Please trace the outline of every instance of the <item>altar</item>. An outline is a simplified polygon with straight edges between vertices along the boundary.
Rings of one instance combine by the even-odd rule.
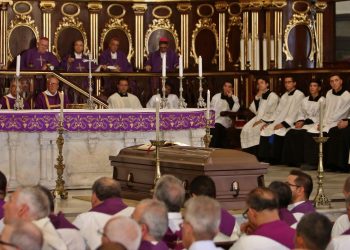
[[[112,176],[112,170],[109,160],[109,155],[117,155],[121,149],[134,145],[148,143],[150,139],[155,139],[155,111],[152,109],[126,110],[64,110],[64,129],[65,127],[63,153],[65,168],[64,177],[67,189],[90,188],[93,182],[100,176]],[[58,153],[56,144],[59,110],[25,110],[21,111],[0,111],[0,169],[9,179],[9,188],[13,189],[19,185],[34,185],[39,183],[48,187],[55,187],[56,171],[54,167]],[[202,139],[205,133],[206,120],[204,109],[168,109],[160,111],[160,119],[161,139],[174,142],[180,142],[187,145],[199,147],[204,146]],[[214,118],[213,111],[210,116]]]

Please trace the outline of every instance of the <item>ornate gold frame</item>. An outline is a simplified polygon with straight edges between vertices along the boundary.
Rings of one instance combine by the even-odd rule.
[[[301,14],[293,14],[293,15],[286,27],[284,37],[283,53],[284,52],[286,56],[286,61],[290,61],[293,60],[293,56],[292,56],[289,48],[288,41],[289,35],[292,29],[299,25],[305,25],[308,29],[310,33],[311,39],[311,48],[310,53],[308,57],[310,61],[314,61],[314,55],[316,51],[315,48],[314,39],[315,41],[314,33],[311,26],[311,21],[308,16],[307,14],[303,13]]]
[[[161,18],[162,19],[154,19],[152,23],[151,25],[150,23],[148,30],[146,31],[145,38],[145,43],[144,56],[146,57],[150,54],[148,46],[149,40],[153,32],[157,30],[166,30],[170,32],[173,35],[175,43],[175,49],[176,51],[180,51],[179,42],[179,40],[177,32],[175,29],[174,24],[170,23],[170,20]]]
[[[230,52],[230,46],[228,41],[229,37],[229,34],[231,30],[234,26],[238,26],[242,34],[243,25],[242,20],[240,16],[231,16],[230,19],[230,21],[228,25],[229,26],[226,32],[225,47],[226,45],[226,54],[227,52],[229,62],[231,63],[233,62],[231,53]]]
[[[55,32],[54,37],[54,44],[52,48],[52,51],[55,56],[60,59],[60,55],[58,53],[58,39],[61,32],[66,29],[71,28],[78,30],[81,34],[83,38],[84,46],[84,53],[85,53],[89,52],[87,35],[83,26],[83,23],[76,17],[72,17],[64,16],[60,22],[58,27]]]
[[[152,15],[156,18],[161,19],[166,19],[171,17],[172,13],[172,11],[170,7],[163,5],[155,7],[152,11]],[[166,10],[170,13],[167,15],[161,16],[156,14],[156,11],[160,9],[168,9]]]
[[[200,4],[197,8],[197,15],[201,17],[202,18],[208,18],[212,17],[215,11],[214,7],[211,4],[207,3],[203,3],[205,4]],[[211,13],[207,15],[203,15],[200,10],[202,10],[200,9],[204,7],[209,7],[211,9]]]
[[[212,22],[212,19],[210,18],[203,18],[199,19],[198,23],[196,23],[196,27],[192,34],[192,46],[190,54],[191,57],[194,58],[195,62],[198,63],[198,55],[196,54],[195,45],[196,38],[200,31],[207,29],[211,31],[214,34],[216,42],[216,52],[211,62],[214,64],[217,64],[218,48],[218,33],[216,29],[216,24]]]
[[[38,42],[39,38],[39,32],[34,20],[32,20],[31,16],[27,15],[16,15],[16,18],[13,20],[11,20],[10,25],[7,31],[7,39],[8,61],[12,61],[14,58],[15,57],[11,54],[10,43],[10,38],[14,30],[19,27],[26,27],[33,31],[35,37]]]
[[[118,19],[124,17],[126,13],[126,10],[124,6],[120,4],[115,4],[117,3],[113,4],[112,4],[108,6],[107,11],[108,15],[112,18]],[[111,14],[110,10],[113,6],[114,7],[117,6],[121,8],[123,10],[121,14],[119,15],[115,15]]]
[[[132,42],[132,36],[127,24],[124,23],[123,19],[119,18],[110,18],[109,22],[107,23],[106,24],[101,34],[100,42],[100,46],[99,50],[102,52],[105,39],[107,35],[111,30],[118,29],[123,31],[127,37],[128,38],[129,46],[129,52],[127,56],[128,61],[130,62],[131,59],[134,55],[134,50]]]

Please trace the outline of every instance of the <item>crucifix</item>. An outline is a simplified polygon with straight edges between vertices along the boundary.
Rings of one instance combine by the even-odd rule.
[[[92,90],[93,92],[92,85],[92,67],[91,63],[94,62],[96,62],[96,60],[92,59],[92,56],[90,52],[89,57],[89,59],[84,59],[83,62],[88,62],[89,72],[88,78],[89,80],[89,99],[87,101],[87,108],[91,110],[95,109],[96,107],[92,100]]]

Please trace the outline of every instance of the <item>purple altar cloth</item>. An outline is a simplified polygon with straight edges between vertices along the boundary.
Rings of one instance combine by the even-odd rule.
[[[155,130],[155,112],[149,111],[131,111],[127,112],[109,111],[105,112],[73,111],[66,112],[65,109],[64,116],[64,126],[67,131],[74,132],[146,132]],[[57,130],[59,113],[59,110],[45,111],[24,111],[0,112],[0,132],[53,132]],[[160,130],[183,130],[205,128],[206,123],[205,114],[205,110],[187,110],[171,112],[172,111],[160,111]],[[210,126],[214,126],[214,112],[211,110],[211,122]]]

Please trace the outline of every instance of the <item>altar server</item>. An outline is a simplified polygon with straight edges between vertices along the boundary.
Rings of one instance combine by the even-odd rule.
[[[284,84],[286,91],[282,96],[278,105],[271,119],[274,122],[267,124],[263,125],[261,133],[258,154],[259,159],[264,162],[268,162],[272,164],[279,164],[281,160],[282,149],[284,137],[287,132],[291,126],[293,126],[296,120],[299,109],[300,104],[305,95],[302,92],[296,89],[296,82],[293,77],[286,77],[284,80]]]
[[[154,198],[160,201],[164,202],[168,210],[168,229],[163,239],[170,249],[183,249],[181,241],[182,238],[181,225],[183,221],[182,216],[180,211],[182,207],[183,203],[185,199],[185,191],[181,181],[174,176],[170,175],[163,175],[158,181],[155,187]]]
[[[222,248],[217,248],[213,240],[215,236],[219,231],[220,217],[220,204],[215,200],[207,196],[197,196],[191,198],[185,203],[184,216],[184,222],[182,226],[182,234],[183,244],[186,249],[193,250],[205,249],[206,250],[219,250]]]
[[[295,242],[296,244],[296,249],[319,250],[325,250],[331,239],[331,233],[332,223],[325,215],[317,213],[313,213],[306,215],[302,218],[297,227],[296,238]]]
[[[226,148],[228,143],[227,138],[227,134],[226,130],[232,126],[232,120],[227,116],[222,116],[222,112],[228,111],[237,112],[240,107],[239,101],[237,96],[233,95],[233,86],[231,82],[227,81],[223,84],[223,88],[222,92],[214,95],[211,101],[211,109],[215,111],[215,128],[211,129],[212,138],[210,146],[218,148]]]
[[[166,83],[165,86],[165,95],[167,98],[167,108],[171,109],[175,109],[179,108],[179,99],[176,94],[171,94],[171,85],[168,83]],[[159,94],[153,95],[146,105],[147,108],[156,108],[156,104],[157,96],[160,101],[163,96],[162,91],[161,94]]]
[[[313,182],[311,176],[299,170],[291,170],[288,176],[286,183],[290,188],[292,192],[292,203],[287,208],[293,213],[295,217],[298,221],[306,214],[311,213],[316,211],[313,205],[312,201],[308,200],[311,194],[313,189]]]
[[[17,188],[15,192],[11,196],[9,200],[4,207],[4,219],[5,225],[14,223],[17,221],[24,221],[31,222],[37,226],[41,231],[43,235],[44,242],[43,249],[49,249],[66,250],[68,249],[66,245],[59,235],[50,221],[48,217],[49,213],[49,201],[47,197],[40,188],[36,186],[37,187],[27,187]]]
[[[282,154],[282,163],[291,166],[300,166],[304,161],[304,139],[306,135],[308,130],[314,127],[319,122],[320,110],[320,105],[325,105],[325,98],[320,95],[321,87],[321,81],[314,79],[309,82],[309,91],[310,95],[306,97],[302,100],[296,120],[296,121],[292,127],[287,133],[285,137]]]
[[[92,187],[92,196],[91,200],[92,208],[87,212],[81,214],[77,216],[73,223],[78,229],[79,227],[81,233],[85,239],[87,244],[90,249],[95,249],[101,245],[101,236],[99,232],[102,232],[103,228],[108,220],[113,216],[119,215],[123,215],[130,216],[133,211],[133,209],[129,207],[122,201],[121,196],[121,190],[120,183],[113,179],[108,177],[102,177],[95,181]]]
[[[221,218],[219,228],[219,233],[215,236],[214,241],[217,242],[231,241],[235,241],[239,238],[240,232],[240,228],[234,216],[230,214],[230,212],[222,208],[221,209]],[[189,191],[192,197],[203,195],[216,199],[216,187],[214,181],[208,176],[202,175],[194,178],[190,184]]]
[[[5,109],[9,110],[14,109],[14,105],[16,101],[17,95],[17,84],[15,79],[13,79],[10,84],[10,93],[2,97],[1,97],[0,101],[1,109]],[[22,99],[23,101],[24,109],[30,109],[28,102],[23,99]],[[22,98],[22,88],[21,81],[18,82],[20,90],[19,96],[20,94],[20,98]]]
[[[243,126],[240,136],[241,140],[241,146],[244,151],[257,155],[261,129],[263,125],[273,122],[272,116],[278,104],[279,98],[275,93],[269,90],[269,83],[267,79],[261,77],[256,79],[258,92],[255,97],[249,108],[255,115],[248,123]]]
[[[350,128],[349,124],[350,112],[350,94],[343,85],[343,78],[338,74],[332,74],[329,79],[332,89],[327,92],[326,97],[326,104],[323,121],[323,128],[324,136],[330,137],[329,138],[324,147],[324,162],[325,168],[335,171],[341,171],[348,172],[349,170],[348,164],[350,144]],[[304,142],[305,144],[305,163],[316,166],[318,162],[318,146],[312,137],[319,135],[319,124],[315,124],[314,128],[309,130]]]
[[[168,226],[168,216],[167,209],[164,203],[153,199],[146,199],[139,202],[134,211],[131,217],[140,225],[142,236],[142,240],[140,245],[139,250],[167,250],[169,249],[165,242],[162,239],[167,230]]]
[[[142,106],[138,98],[134,95],[128,92],[129,87],[129,83],[127,79],[125,78],[121,78],[118,82],[117,87],[118,91],[109,97],[107,101],[109,109],[128,109],[126,108],[133,109],[138,109],[142,108]]]
[[[59,81],[55,76],[51,75],[47,77],[46,85],[48,89],[38,95],[36,100],[35,107],[37,109],[59,109],[60,107],[61,102],[61,98],[58,92],[59,85]],[[68,99],[66,95],[64,95],[64,108],[69,103]]]
[[[248,194],[247,201],[247,209],[244,215],[248,220],[248,224],[244,224],[243,230],[248,228],[251,230],[246,232],[250,235],[243,236],[234,244],[231,250],[269,249],[294,249],[295,230],[290,227],[287,223],[279,219],[278,208],[278,203],[277,199],[272,191],[266,188],[261,187],[253,190]]]

